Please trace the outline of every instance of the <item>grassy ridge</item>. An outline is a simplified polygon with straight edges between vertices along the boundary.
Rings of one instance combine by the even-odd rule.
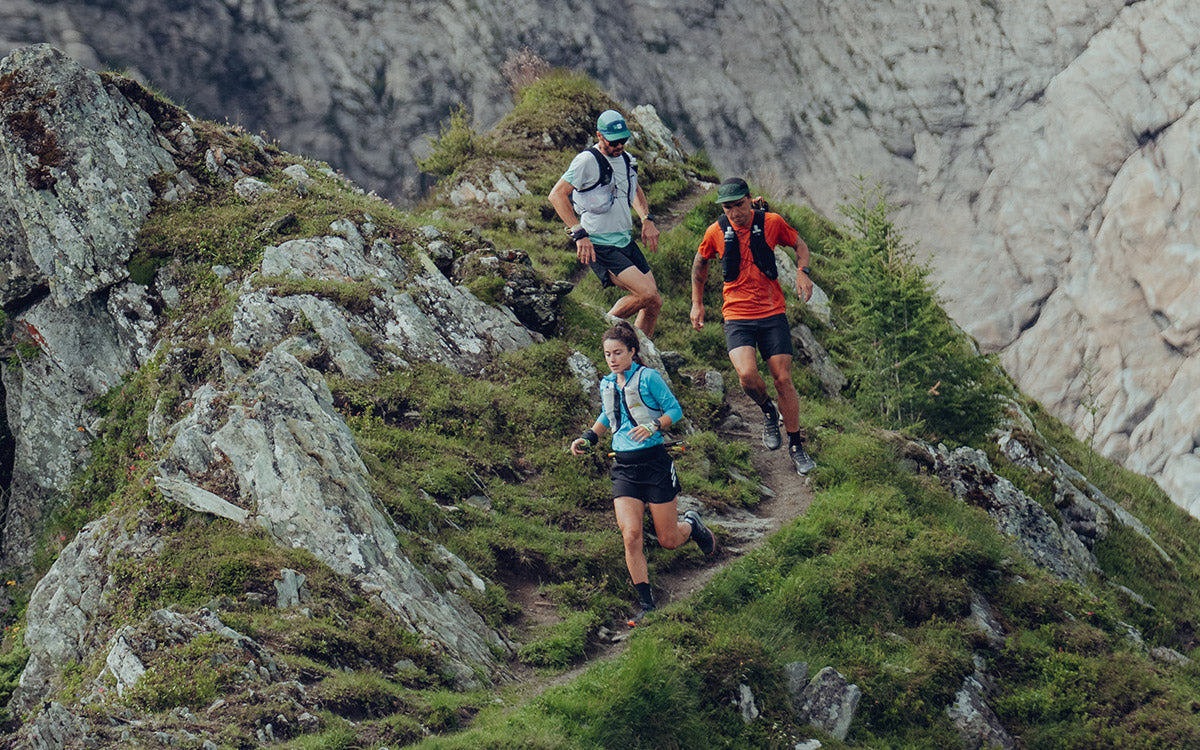
[[[1200,746],[1200,670],[1152,662],[1130,638],[1124,622],[1140,627],[1146,642],[1197,655],[1193,636],[1200,577],[1196,525],[1150,484],[1090,455],[1060,424],[1029,404],[1042,444],[1077,466],[1100,465],[1091,480],[1141,518],[1172,560],[1167,564],[1137,536],[1116,530],[1096,551],[1109,578],[1140,595],[1144,604],[1098,580],[1089,591],[1051,579],[1025,562],[982,512],[964,505],[901,459],[883,427],[931,436],[924,418],[881,419],[858,399],[827,401],[810,374],[798,373],[803,423],[820,466],[813,476],[817,496],[808,514],[720,573],[699,597],[667,607],[648,628],[636,629],[627,654],[529,702],[506,690],[455,692],[438,659],[394,618],[307,554],[277,549],[261,535],[169,505],[141,483],[154,458],[145,435],[151,413],[179,416],[191,390],[215,371],[222,350],[253,367],[253,357],[228,345],[231,298],[211,265],[251,268],[266,245],[323,232],[334,218],[371,219],[409,253],[412,228],[433,222],[450,234],[477,225],[496,246],[523,249],[547,278],[570,278],[579,268],[543,198],[592,129],[595,113],[615,103],[586,78],[558,72],[524,90],[514,112],[489,134],[470,133],[466,118],[450,119],[430,166],[451,179],[485,175],[499,159],[519,171],[532,191],[510,216],[437,201],[408,214],[324,176],[303,196],[289,190],[277,168],[297,159],[281,154],[259,176],[281,192],[252,208],[215,183],[184,203],[155,209],[134,262],[141,272],[178,262],[187,301],[172,321],[186,367],[156,361],[98,405],[110,419],[39,563],[44,571],[56,551],[54,542],[104,512],[155,528],[165,546],[150,568],[118,569],[129,595],[111,625],[158,607],[214,605],[223,621],[280,654],[283,669],[320,699],[319,727],[304,730],[285,691],[252,698],[224,666],[231,658],[218,643],[200,641],[149,668],[144,684],[118,704],[168,723],[175,708],[204,709],[217,696],[238,704],[238,713],[214,740],[229,748],[254,747],[253,728],[282,714],[292,730],[276,729],[284,747],[313,749],[418,746],[436,748],[792,748],[798,739],[818,735],[826,747],[919,748],[956,746],[945,710],[981,652],[998,687],[990,702],[1007,728],[1027,747],[1059,748]],[[614,296],[586,274],[566,302],[559,336],[494,363],[471,379],[430,364],[387,373],[369,384],[328,376],[337,404],[354,433],[381,503],[402,528],[404,548],[418,564],[433,554],[429,541],[447,546],[493,584],[471,601],[494,627],[523,638],[518,659],[549,671],[580,663],[597,624],[623,612],[631,597],[601,457],[573,458],[564,446],[593,417],[565,363],[574,349],[601,363],[598,339]],[[678,464],[686,490],[708,505],[754,505],[754,484],[733,479],[728,468],[753,477],[746,447],[722,442],[714,433],[725,409],[686,375],[712,368],[734,383],[719,325],[719,287],[714,277],[707,291],[711,323],[699,334],[688,326],[689,268],[700,235],[716,211],[705,198],[649,257],[665,299],[657,344],[682,356],[675,389],[698,432]],[[783,665],[796,660],[835,667],[864,690],[858,717],[846,744],[796,724],[786,695]],[[839,227],[803,208],[780,206],[814,251],[814,275],[839,307],[869,301],[846,238],[867,239],[861,227]],[[305,573],[313,594],[308,619],[264,605],[281,566]],[[658,212],[698,174],[712,180],[711,168],[697,161],[644,174]],[[533,584],[562,617],[560,625],[522,634],[512,591]],[[973,591],[995,606],[1009,640],[995,651],[966,620]],[[862,340],[839,339],[796,305],[788,314],[816,329],[848,372],[855,373]],[[1052,494],[1040,477],[1011,466],[992,448],[992,464],[1032,496],[1052,506]],[[692,545],[672,552],[648,544],[652,573],[702,563]],[[0,648],[0,692],[16,678],[25,657],[11,630]],[[746,725],[731,701],[741,684],[751,687],[762,718]],[[91,682],[104,665],[65,664],[69,693]],[[956,436],[983,447],[990,417],[980,413]],[[216,126],[198,129],[202,139],[240,138]],[[361,289],[314,290],[350,300]],[[859,375],[852,395],[864,394],[869,378]],[[857,331],[853,318],[839,321],[848,337]],[[20,628],[20,607],[4,624]]]

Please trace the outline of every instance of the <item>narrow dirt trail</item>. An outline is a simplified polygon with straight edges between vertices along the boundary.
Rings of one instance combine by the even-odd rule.
[[[715,527],[719,548],[713,560],[697,566],[686,566],[670,571],[651,570],[652,581],[660,608],[686,599],[703,589],[716,573],[744,555],[762,545],[770,535],[804,513],[813,500],[809,480],[797,475],[785,448],[770,452],[761,443],[762,411],[734,384],[727,384],[726,401],[731,411],[717,432],[721,439],[739,442],[749,447],[763,499],[753,510],[731,509],[716,511],[706,508],[687,496],[688,488],[684,486],[679,505],[680,515],[689,508],[698,509],[708,526]],[[567,671],[551,674],[518,664],[511,667],[515,679],[510,688],[520,700],[528,700],[555,686],[569,683],[590,667],[624,653],[631,630],[623,621],[614,621],[603,627],[588,651],[587,658]],[[530,581],[510,593],[512,598],[524,611],[523,631],[561,621],[556,606],[538,593],[536,582]],[[676,226],[709,192],[698,185],[658,215],[657,226],[664,234]],[[656,544],[648,523],[646,545]],[[579,276],[588,271],[580,266]],[[619,534],[613,521],[613,534]]]
[[[765,498],[751,511],[736,509],[716,511],[694,504],[687,498],[687,486],[681,496],[680,512],[694,506],[717,534],[719,549],[713,560],[705,564],[668,571],[650,571],[660,608],[687,599],[703,588],[717,572],[764,543],[767,537],[804,513],[812,502],[812,492],[808,480],[797,475],[785,450],[769,451],[761,443],[761,410],[735,386],[725,395],[731,412],[717,433],[722,439],[741,442],[751,448],[751,459]],[[550,674],[515,663],[512,668],[515,679],[511,690],[522,700],[528,700],[552,687],[568,683],[597,663],[617,657],[625,651],[631,630],[623,621],[614,621],[603,627],[584,661],[561,673]],[[511,595],[525,611],[525,629],[560,621],[556,608],[537,593],[535,584],[531,583]],[[648,527],[647,546],[655,544]]]

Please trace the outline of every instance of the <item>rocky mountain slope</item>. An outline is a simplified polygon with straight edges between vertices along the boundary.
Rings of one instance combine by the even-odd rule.
[[[616,15],[576,2],[405,3],[402,13],[390,2],[284,3],[262,0],[106,4],[17,0],[0,9],[0,50],[28,42],[51,41],[90,67],[104,65],[145,77],[203,115],[269,131],[289,148],[316,155],[384,194],[412,197],[422,185],[414,164],[453,106],[461,103],[486,127],[508,110],[508,86],[501,72],[505,58],[525,46],[555,64],[586,71],[623,100],[652,102],[686,144],[706,150],[723,173],[747,173],[772,192],[801,197],[828,214],[861,173],[885,182],[905,224],[935,262],[949,311],[988,351],[998,351],[1018,382],[1105,454],[1158,480],[1183,508],[1200,509],[1200,455],[1194,426],[1200,416],[1197,312],[1193,283],[1200,258],[1189,196],[1198,194],[1192,153],[1200,82],[1195,69],[1198,11],[1187,0],[1109,0],[889,3],[711,4],[668,1],[630,6]]]
[[[253,747],[300,741],[387,748],[459,731],[503,698],[487,690],[512,679],[511,664],[561,667],[584,659],[626,591],[600,460],[570,461],[559,443],[591,415],[601,291],[549,280],[543,270],[567,257],[560,229],[538,212],[560,162],[587,136],[588,110],[608,99],[578,81],[551,79],[539,104],[568,114],[575,131],[530,130],[530,105],[517,109],[494,136],[503,157],[480,156],[439,189],[438,208],[420,216],[399,211],[328,169],[233,127],[199,120],[122,76],[94,74],[48,45],[23,48],[0,63],[0,214],[7,357],[0,363],[8,425],[3,562],[9,573],[0,677],[10,678],[4,747],[150,746]],[[1014,398],[1008,423],[985,447],[948,449],[860,425],[835,396],[846,383],[807,323],[792,331],[801,354],[806,423],[822,464],[811,526],[792,526],[694,602],[683,602],[631,646],[637,685],[680,691],[698,710],[636,731],[784,746],[921,738],[1012,747],[1105,720],[1111,747],[1132,735],[1200,741],[1200,726],[1174,702],[1192,700],[1197,525],[1151,493],[1101,489],[1042,427],[1053,424]],[[694,426],[680,471],[727,543],[763,493],[729,434],[746,432],[726,402],[719,331],[683,338],[666,323],[657,340],[679,342],[673,353],[646,344],[646,356],[672,376]],[[551,701],[526,711],[577,717],[551,729],[525,729],[553,747],[628,746],[629,741],[588,739],[595,726],[621,726],[619,679],[594,694],[584,679],[584,705],[605,712],[599,723]],[[703,175],[685,164],[651,108],[635,108],[642,169],[675,197],[704,188]],[[558,614],[546,631],[527,630],[510,593],[536,587]],[[1098,699],[1087,679],[1053,681],[1113,664],[1137,679]],[[701,682],[644,681],[647,655],[689,661],[679,672]],[[699,552],[651,550],[656,573],[696,564]],[[683,267],[695,247],[693,237],[655,257],[658,268]],[[1074,700],[1077,681],[1089,702],[1064,719],[1045,693]],[[735,611],[784,612],[783,623],[740,621]],[[508,744],[533,746],[516,728],[503,727]],[[462,747],[494,746],[466,735]]]

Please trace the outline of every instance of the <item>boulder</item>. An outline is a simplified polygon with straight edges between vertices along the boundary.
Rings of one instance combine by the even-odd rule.
[[[392,525],[371,494],[369,477],[348,427],[333,406],[331,394],[322,376],[279,348],[268,352],[260,366],[222,392],[207,384],[192,395],[193,411],[173,428],[177,438],[160,467],[159,477],[201,485],[218,464],[226,462],[237,483],[236,495],[223,499],[246,505],[252,521],[263,527],[281,546],[305,548],[333,570],[353,580],[405,619],[423,638],[439,644],[465,675],[471,665],[495,666],[495,654],[507,651],[508,643],[487,626],[458,594],[440,592],[400,549],[396,534],[407,532]]]
[[[831,667],[826,667],[817,673],[803,689],[794,702],[794,708],[800,721],[812,725],[825,731],[838,740],[845,740],[861,697],[861,690],[855,685],[848,683],[844,677]]]
[[[127,263],[138,230],[149,212],[154,195],[149,178],[161,173],[174,174],[177,170],[171,156],[161,147],[150,118],[115,89],[105,86],[99,77],[47,44],[19,49],[0,62],[0,214],[0,224],[7,239],[0,249],[0,300],[5,306],[48,293],[59,307],[72,305],[128,276]]]
[[[976,676],[968,675],[964,680],[961,688],[956,692],[954,703],[947,708],[946,712],[967,750],[1011,750],[1019,746],[1000,723],[999,719],[984,699],[984,688]]]

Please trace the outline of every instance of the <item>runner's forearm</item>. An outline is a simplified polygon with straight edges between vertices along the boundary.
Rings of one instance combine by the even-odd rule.
[[[698,254],[694,258],[691,277],[692,287],[692,301],[693,305],[703,303],[704,288],[707,281],[708,273],[708,259]]]

